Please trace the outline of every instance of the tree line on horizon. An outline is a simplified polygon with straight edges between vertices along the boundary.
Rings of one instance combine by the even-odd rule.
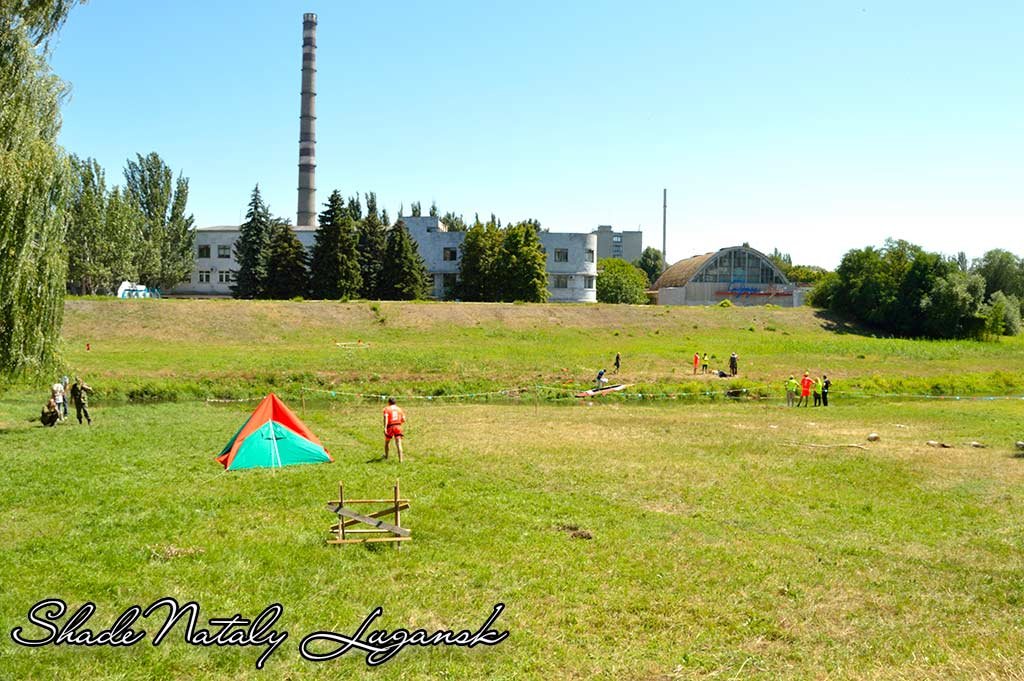
[[[1024,296],[1024,260],[1004,249],[993,249],[971,263],[963,252],[954,257],[947,257],[906,241],[889,239],[880,249],[872,246],[847,251],[836,271],[822,275],[809,297],[810,304],[839,313],[880,331],[907,338],[992,338],[1020,333]]]
[[[232,291],[235,298],[252,299],[260,298],[277,299],[304,298],[342,300],[357,298],[407,300],[423,299],[429,292],[429,279],[424,263],[402,220],[392,225],[386,210],[378,211],[375,192],[365,194],[366,214],[358,195],[345,200],[339,190],[333,190],[320,213],[312,247],[308,254],[287,219],[272,216],[257,186],[252,191],[245,220],[235,245],[235,257],[239,265]]]

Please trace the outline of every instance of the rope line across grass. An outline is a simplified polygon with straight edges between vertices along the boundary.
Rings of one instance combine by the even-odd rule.
[[[606,399],[637,400],[668,400],[720,396],[737,397],[744,396],[760,400],[783,400],[786,396],[772,394],[774,386],[766,384],[752,387],[686,392],[623,392],[599,397]],[[424,394],[412,395],[396,394],[403,399],[431,401],[438,400],[470,400],[481,398],[518,396],[533,390],[555,394],[550,399],[586,399],[575,397],[582,388],[544,385],[537,385],[471,393],[428,395]],[[989,395],[981,396],[959,395],[941,395],[918,393],[875,393],[860,391],[830,391],[830,395],[851,398],[898,399],[929,399],[963,401],[983,401],[1024,400],[1024,396],[1008,395]],[[392,395],[301,387],[300,392],[317,393],[333,397],[353,397],[359,399],[383,401]],[[231,399],[225,398],[206,398],[206,403],[242,403],[263,400],[263,396]]]

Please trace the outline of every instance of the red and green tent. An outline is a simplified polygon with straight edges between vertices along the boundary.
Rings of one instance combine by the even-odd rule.
[[[308,428],[275,394],[271,393],[263,399],[240,429],[231,439],[217,457],[217,461],[223,464],[227,470],[250,468],[273,468],[297,464],[329,462],[333,461],[320,441]]]

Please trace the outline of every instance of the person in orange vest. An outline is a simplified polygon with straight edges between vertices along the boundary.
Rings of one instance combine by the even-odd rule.
[[[700,361],[700,354],[695,352],[693,359],[693,374],[696,375]]]
[[[401,463],[403,459],[403,449],[402,445],[403,437],[403,429],[402,427],[406,420],[405,412],[397,405],[394,397],[388,397],[388,405],[383,409],[384,421],[385,449],[384,457],[386,460],[389,456],[389,446],[392,439],[396,439],[396,444],[398,455],[398,461]]]
[[[800,382],[801,390],[801,396],[797,403],[797,406],[810,406],[810,394],[813,381],[809,376],[809,372],[805,371]]]

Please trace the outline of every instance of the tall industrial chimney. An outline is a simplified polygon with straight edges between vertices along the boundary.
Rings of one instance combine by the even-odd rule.
[[[315,181],[315,143],[316,49],[317,14],[307,13],[303,15],[303,37],[299,149],[297,226],[316,226]]]

